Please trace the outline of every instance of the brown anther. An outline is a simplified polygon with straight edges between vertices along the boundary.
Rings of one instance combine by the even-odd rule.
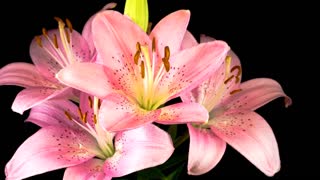
[[[170,50],[168,46],[165,46],[164,52],[164,56],[168,61],[170,57]]]
[[[134,62],[137,66],[138,64],[138,63],[140,56],[141,51],[137,51],[134,56]]]
[[[234,78],[234,75],[230,76],[229,78],[224,81],[224,84],[226,84]]]
[[[66,19],[66,23],[70,31],[71,34],[73,31],[73,27],[71,22],[67,17]]]
[[[98,99],[98,109],[100,109],[102,103],[101,99]]]
[[[232,95],[241,91],[243,90],[241,89],[237,89],[232,91],[231,90],[230,95]]]
[[[88,98],[89,106],[92,110],[93,106],[93,101],[91,97],[89,95]]]
[[[72,119],[71,115],[66,111],[64,111],[64,113],[69,120],[71,121]]]
[[[136,46],[137,51],[141,52],[141,46],[139,42],[138,43],[137,41]]]
[[[46,29],[44,28],[42,28],[42,32],[45,37],[48,37],[48,34]]]
[[[83,114],[81,109],[80,108],[79,106],[78,109],[78,113],[80,117],[81,121],[83,118]]]
[[[87,123],[87,113],[88,113],[87,111],[84,115],[83,113],[82,121],[85,123]]]
[[[65,29],[66,39],[67,37],[67,42],[70,43],[70,35],[68,31],[66,30]]]
[[[153,38],[152,41],[152,52],[155,52],[156,45],[155,44],[155,38]]]
[[[41,37],[39,36],[35,36],[35,40],[38,45],[42,48],[43,47],[42,44]]]
[[[232,72],[235,70],[237,70],[236,79],[236,83],[240,82],[240,78],[239,78],[242,72],[241,66],[237,65],[238,66],[231,67],[233,68],[229,71]]]
[[[94,114],[93,119],[94,124],[98,123],[97,122],[97,118],[96,114]]]
[[[62,19],[58,17],[54,17],[55,20],[59,23],[63,23],[63,20]]]
[[[144,78],[145,76],[145,72],[144,61],[141,61],[140,67],[141,69],[141,77]]]
[[[169,72],[170,68],[170,66],[169,59],[165,58],[162,58],[162,61],[167,72]]]
[[[55,48],[57,48],[58,50],[59,46],[58,48],[58,43],[56,34],[55,33],[53,37],[53,41]]]

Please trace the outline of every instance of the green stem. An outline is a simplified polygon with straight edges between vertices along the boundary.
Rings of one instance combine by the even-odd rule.
[[[184,134],[176,139],[174,143],[175,148],[177,148],[186,141],[189,137],[189,133],[187,132],[184,133]]]

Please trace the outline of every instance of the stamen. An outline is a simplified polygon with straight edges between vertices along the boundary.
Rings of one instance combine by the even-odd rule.
[[[152,41],[152,51],[155,52],[155,38],[153,38]]]
[[[240,66],[238,65],[233,67],[232,66],[231,72],[235,71],[233,70],[239,70],[237,72],[236,79],[236,83],[240,82],[240,78],[239,78],[242,72],[242,70]]]
[[[141,61],[140,67],[141,69],[141,77],[144,78],[145,76],[145,72],[144,61]]]
[[[65,29],[66,39],[67,37],[67,41],[70,45],[70,35],[68,31],[66,30]]]
[[[94,114],[93,119],[94,124],[98,123],[97,122],[97,118],[96,114]]]
[[[233,79],[234,75],[231,76],[223,82],[225,83],[223,84],[226,84]]]
[[[141,52],[141,46],[139,42],[138,43],[137,41],[136,46],[137,51]]]
[[[87,123],[87,113],[88,113],[87,111],[84,115],[83,113],[82,121],[85,123]]]
[[[167,72],[170,70],[170,64],[168,59],[164,58],[162,58],[162,61]]]
[[[57,48],[58,50],[59,46],[58,48],[58,43],[56,34],[54,34],[53,40],[55,48]]]
[[[66,23],[71,33],[73,32],[73,28],[71,22],[67,17],[66,19]]]
[[[55,20],[59,23],[60,23],[64,24],[62,19],[58,17],[54,17]]]
[[[98,99],[98,109],[100,109],[102,103],[101,99]]]
[[[88,98],[89,106],[92,110],[93,106],[93,101],[91,97],[89,95]]]
[[[170,56],[170,50],[168,46],[165,46],[164,53],[165,58],[168,60],[169,60]]]
[[[140,57],[140,53],[142,52],[138,51],[137,51],[134,56],[134,62],[137,66],[138,65],[138,61]]]
[[[35,40],[38,45],[42,48],[43,47],[42,44],[41,37],[39,36],[35,36]]]
[[[66,111],[64,111],[64,113],[69,120],[72,121],[72,118],[70,114]]]
[[[230,95],[232,95],[241,91],[243,90],[241,89],[237,89],[232,91],[231,90]]]
[[[42,32],[44,36],[48,38],[48,34],[46,29],[44,28],[42,28]]]
[[[80,108],[79,106],[78,108],[78,113],[81,119],[83,119],[83,114],[81,109]]]

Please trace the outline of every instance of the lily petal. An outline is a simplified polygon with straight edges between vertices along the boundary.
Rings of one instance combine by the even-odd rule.
[[[18,63],[11,63],[7,65],[0,69],[0,85],[14,85],[24,87],[26,88],[31,87],[54,87],[56,84],[47,80],[41,75],[33,64],[21,62],[16,62]]]
[[[138,128],[127,131],[122,132],[117,135],[115,139],[115,145],[116,153],[111,157],[106,160],[104,168],[104,172],[109,175],[113,177],[118,177],[126,175],[131,173],[137,171],[147,168],[156,166],[161,164],[165,162],[173,153],[174,149],[171,138],[167,133],[156,126],[151,124],[149,124]]]
[[[154,121],[158,118],[160,114],[160,110],[147,111],[139,107],[136,103],[132,102],[124,96],[117,94],[113,94],[103,99],[99,112],[99,122],[103,128],[109,131],[118,131],[130,129],[135,128]]]
[[[208,111],[201,105],[197,103],[178,103],[172,105],[166,106],[160,109],[161,113],[156,122],[162,124],[182,124],[190,122],[201,123],[205,123],[208,119],[209,118]]]
[[[262,106],[275,99],[280,97],[284,97],[285,102],[285,106],[288,107],[292,102],[291,98],[286,95],[283,90],[280,84],[274,80],[273,79],[265,78],[256,78],[258,79],[253,79],[245,82],[241,84],[240,89],[241,87],[241,91],[233,95],[226,100],[223,104],[227,109],[235,109],[239,108],[243,109],[254,110]]]
[[[64,100],[51,100],[43,102],[39,105],[33,107],[30,112],[29,116],[26,120],[27,122],[31,122],[41,127],[52,126],[57,126],[75,128],[75,123],[69,120],[65,113],[66,112],[75,120],[79,118],[77,113],[77,109],[78,110],[76,105],[70,101]]]
[[[96,155],[88,151],[88,148],[93,148],[96,146],[91,143],[96,141],[92,137],[81,131],[73,131],[70,129],[61,127],[47,126],[49,127],[42,128],[37,132],[26,140],[18,149],[6,166],[5,171],[7,179],[22,179],[39,174],[54,170],[79,164],[84,162],[90,159]]]
[[[261,116],[254,112],[250,111],[245,111],[235,110],[227,112],[223,115],[216,117],[212,120],[213,124],[211,127],[212,131],[219,137],[224,140],[233,147],[244,156],[259,169],[268,176],[272,176],[280,170],[280,160],[278,147],[276,139],[273,132],[271,128],[267,123]]]
[[[113,178],[109,176],[107,176],[102,170],[102,166],[103,168],[104,161],[99,159],[92,159],[88,161],[79,165],[73,166],[66,169],[63,179],[66,180],[82,179],[87,180],[110,180]]]
[[[54,98],[61,98],[70,96],[71,92],[73,91],[69,88],[58,89],[50,88],[34,87],[36,88],[26,88],[19,92],[14,101],[11,108],[15,112],[22,114],[27,110],[47,100]]]
[[[188,174],[193,175],[200,175],[206,173],[216,166],[221,159],[225,151],[226,147],[226,143],[221,139],[214,134],[211,130],[207,129],[194,128],[191,124],[188,124],[188,128],[190,136],[190,140],[188,160]]]
[[[42,35],[42,36],[34,38],[30,46],[30,55],[34,63],[37,68],[44,76],[53,81],[55,81],[55,74],[62,68],[74,62],[78,61],[78,62],[91,60],[90,55],[89,48],[84,38],[77,31],[73,30],[71,31],[67,30],[70,35],[70,40],[69,44],[65,45],[66,42],[62,42],[61,38],[62,38],[61,34],[58,28],[54,30],[47,31],[47,35]],[[58,46],[58,48],[56,47],[53,39],[55,39]],[[41,39],[41,45],[39,45],[39,38]]]
[[[170,49],[170,54],[176,54],[180,49],[182,40],[183,40],[190,18],[190,11],[188,10],[179,10],[172,13],[171,13],[158,22],[150,34],[150,39],[151,39],[155,38],[156,46],[155,46],[157,53],[161,56],[159,57],[164,57],[164,49],[167,45]]]
[[[181,50],[196,46],[197,44],[198,46],[198,42],[197,41],[192,34],[188,31],[186,31],[181,44]]]
[[[75,63],[63,69],[58,73],[57,72],[56,78],[62,83],[66,85],[85,92],[102,98],[105,97],[112,92],[113,92],[116,87],[112,86],[110,78],[113,76],[107,76],[107,74],[109,70],[104,66],[99,64],[91,63]]]
[[[206,79],[209,78],[210,74],[217,70],[223,62],[227,52],[229,51],[229,46],[225,42],[221,41],[213,41],[215,42],[203,43],[197,46],[187,49],[181,51],[177,54],[171,58],[170,63],[171,68],[167,74],[160,80],[158,88],[159,91],[164,90],[168,92],[164,92],[169,95],[170,99],[178,96],[185,91],[191,90],[200,84]]]

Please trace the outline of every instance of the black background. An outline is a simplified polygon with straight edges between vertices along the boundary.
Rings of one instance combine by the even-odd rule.
[[[316,28],[316,22],[310,18],[317,16],[313,10],[300,3],[279,4],[271,1],[243,4],[225,1],[221,3],[208,1],[202,2],[194,0],[150,0],[149,4],[150,10],[150,21],[156,23],[167,14],[179,9],[191,9],[191,19],[188,29],[197,37],[202,33],[226,41],[240,58],[243,68],[243,80],[261,77],[267,77],[277,80],[282,86],[285,91],[293,100],[293,105],[287,109],[283,105],[283,99],[278,99],[257,110],[268,122],[272,128],[278,141],[282,166],[281,171],[272,178],[267,177],[242,156],[230,147],[228,147],[224,156],[218,166],[203,176],[192,176],[188,178],[216,178],[220,179],[234,177],[253,177],[257,179],[283,179],[287,177],[299,176],[303,177],[316,175],[318,158],[315,147],[318,142],[316,129],[319,117],[311,115],[318,106],[307,103],[308,100],[316,103],[318,94],[315,85],[317,81],[317,71],[312,69],[316,67],[315,63],[319,57],[316,50],[311,50],[316,38],[312,33]],[[35,35],[41,34],[41,27],[52,29],[58,27],[53,17],[68,18],[72,21],[74,28],[80,32],[87,19],[110,1],[104,0],[84,0],[74,1],[57,0],[53,1],[29,1],[25,2],[7,1],[1,6],[1,54],[0,67],[10,63],[18,61],[31,62],[29,54],[29,46],[32,39]],[[22,116],[11,111],[11,106],[16,94],[23,88],[11,86],[1,86],[0,90],[1,140],[1,156],[0,169],[2,177],[0,179],[4,178],[3,171],[6,164],[23,141],[35,132],[38,128],[31,124],[22,122],[27,118],[28,111]],[[33,177],[29,179],[62,179],[63,170],[58,170]],[[123,11],[124,1],[115,0],[118,4],[117,10]]]

